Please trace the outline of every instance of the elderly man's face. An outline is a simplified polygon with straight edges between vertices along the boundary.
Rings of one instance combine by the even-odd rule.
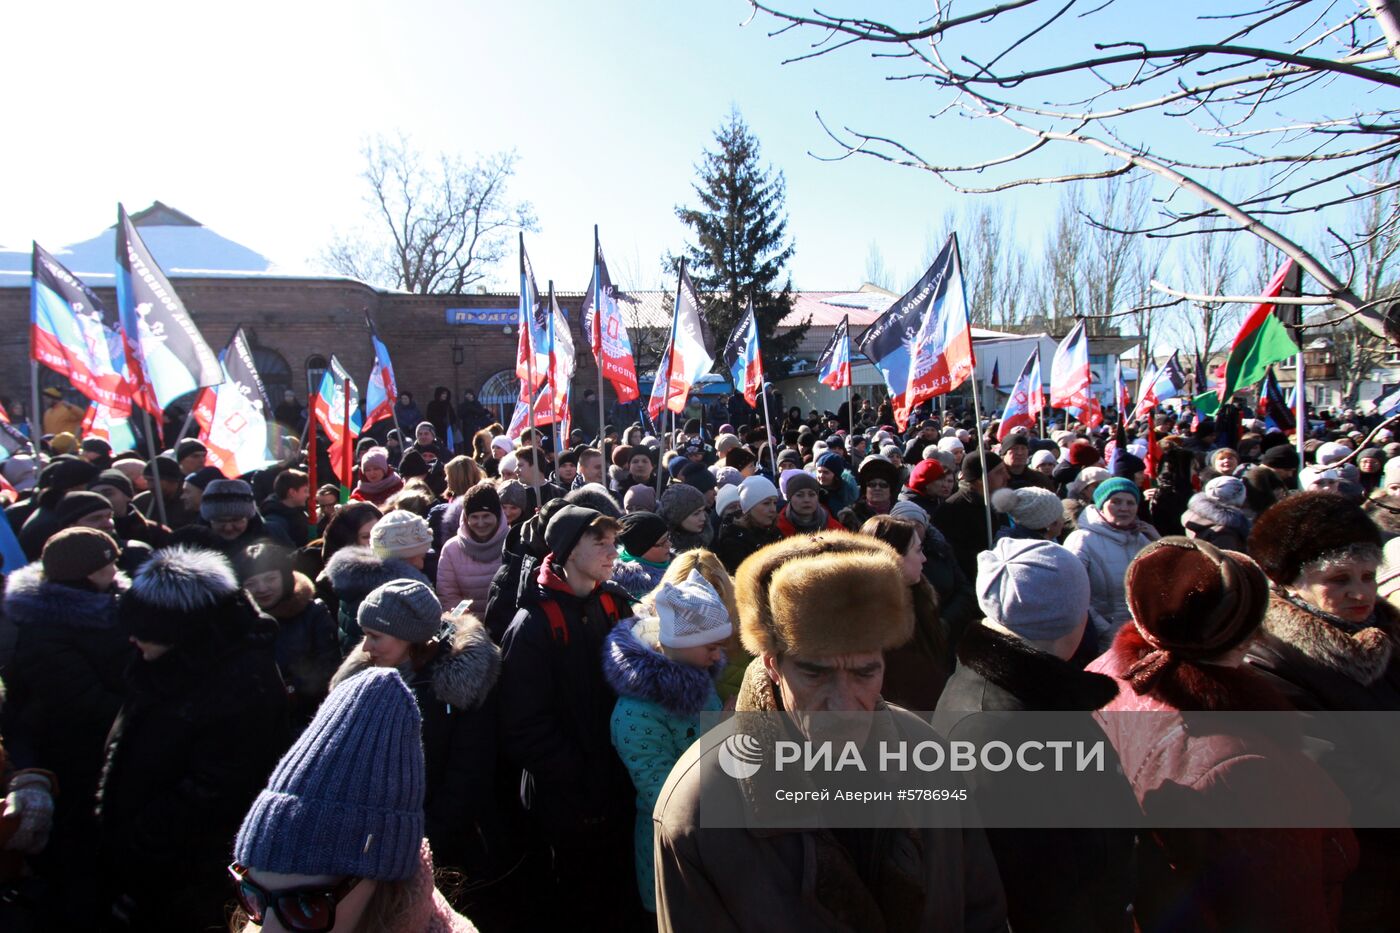
[[[784,709],[791,711],[816,712],[872,712],[880,698],[885,664],[882,652],[805,658],[788,655],[763,654],[764,666],[781,697]]]
[[[1013,443],[1004,453],[1002,458],[1007,467],[1014,472],[1019,472],[1025,468],[1029,459],[1029,447]]]

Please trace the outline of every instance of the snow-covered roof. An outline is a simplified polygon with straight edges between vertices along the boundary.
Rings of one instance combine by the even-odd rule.
[[[182,212],[156,201],[149,207],[130,216],[163,271],[171,277],[197,277],[201,278],[283,276],[308,277],[294,270],[280,269],[268,258],[255,250],[222,236]],[[114,282],[115,224],[87,240],[59,248],[41,243],[66,267],[90,285],[111,286]],[[28,287],[31,273],[31,249],[0,248],[0,287]]]

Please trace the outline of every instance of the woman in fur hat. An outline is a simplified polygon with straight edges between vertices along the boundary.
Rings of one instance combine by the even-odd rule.
[[[714,683],[725,663],[724,646],[734,630],[730,614],[719,594],[694,567],[683,581],[663,582],[650,597],[648,610],[618,624],[606,639],[603,658],[604,676],[619,697],[611,718],[612,743],[628,771],[637,792],[637,813],[634,838],[637,884],[646,910],[655,912],[655,894],[652,813],[662,787],[676,761],[704,730],[698,716],[702,711],[718,712],[722,705]]]
[[[496,777],[496,708],[491,695],[500,671],[500,653],[479,621],[469,613],[445,614],[430,587],[419,581],[393,580],[375,589],[361,602],[356,619],[365,637],[334,674],[332,690],[369,668],[390,668],[399,671],[416,697],[422,717],[422,744],[425,762],[424,806],[426,835],[438,863],[463,872],[469,887],[477,888],[498,877],[513,864],[514,847],[508,847],[503,816],[510,810],[498,796]]]
[[[1245,552],[1253,519],[1245,507],[1247,490],[1243,481],[1231,475],[1220,475],[1207,482],[1203,491],[1191,497],[1187,511],[1182,515],[1182,523],[1187,537],[1206,541],[1221,549]]]
[[[1250,534],[1249,551],[1274,583],[1260,636],[1249,649],[1246,661],[1299,709],[1330,711],[1400,711],[1400,614],[1377,597],[1377,572],[1381,562],[1381,534],[1358,505],[1333,492],[1309,492],[1288,497],[1258,517]],[[1354,806],[1400,818],[1400,801],[1388,779],[1400,766],[1392,744],[1361,734],[1348,741],[1329,738],[1318,758],[1341,782]],[[1400,912],[1400,897],[1393,880],[1400,875],[1400,845],[1393,832],[1358,831],[1362,852],[1360,872],[1349,886],[1345,912],[1352,929],[1384,929]]]
[[[6,581],[0,631],[8,629],[14,640],[12,657],[5,666],[8,691],[4,723],[13,767],[51,772],[61,796],[47,846],[34,867],[58,885],[53,904],[67,928],[81,928],[92,921],[79,908],[90,900],[91,882],[87,872],[96,825],[91,808],[103,762],[102,746],[126,694],[124,674],[133,652],[118,618],[118,601],[130,582],[117,569],[119,547],[109,535],[93,529],[73,528],[60,531],[45,543],[40,560],[11,574]]]
[[[483,612],[492,579],[501,566],[504,543],[510,530],[494,485],[484,481],[469,489],[463,498],[458,530],[445,543],[439,560],[436,580],[438,595],[444,605],[455,607],[464,600],[469,603],[466,612]]]
[[[1159,536],[1154,528],[1137,517],[1142,493],[1133,481],[1123,477],[1114,477],[1099,484],[1094,493],[1094,504],[1080,512],[1078,529],[1068,536],[1064,545],[1079,557],[1088,572],[1091,584],[1091,608],[1096,616],[1095,623],[1100,649],[1106,649],[1116,633],[1130,618],[1123,581],[1128,565],[1136,554]]]
[[[404,482],[401,476],[390,466],[388,452],[385,448],[375,446],[366,451],[360,460],[359,479],[349,497],[354,501],[365,501],[381,507],[393,495],[403,488]]]
[[[1349,829],[1255,829],[1233,827],[1270,826],[1279,806],[1309,814],[1309,827],[1346,826],[1347,801],[1328,775],[1303,753],[1303,735],[1271,721],[1270,728],[1251,728],[1252,719],[1235,716],[1229,730],[1180,728],[1185,717],[1160,715],[1171,713],[1287,710],[1290,702],[1252,665],[1244,663],[1271,601],[1269,581],[1252,559],[1190,538],[1168,537],[1149,545],[1134,559],[1126,574],[1127,595],[1134,623],[1118,633],[1110,650],[1088,668],[1118,680],[1118,694],[1100,717],[1150,825],[1166,827],[1140,836],[1136,908],[1139,929],[1216,930],[1338,930],[1342,883],[1357,865],[1356,840]],[[1238,814],[1232,828],[1201,827],[1200,814]],[[1341,928],[1381,929],[1383,924]]]
[[[111,911],[103,930],[191,931],[222,923],[228,844],[242,815],[288,742],[285,691],[274,657],[275,625],[257,610],[225,558],[212,552],[173,546],[157,552],[138,573],[120,603],[120,617],[139,653],[128,672],[129,692],[108,737],[106,759],[98,797],[99,840],[94,865]]]
[[[333,691],[308,728],[276,766],[241,823],[225,878],[232,884],[240,906],[228,928],[243,933],[265,930],[373,930],[382,933],[476,933],[472,923],[452,909],[434,884],[434,852],[424,838],[424,797],[425,771],[420,712],[397,671],[377,670],[355,678]]]
[[[328,691],[330,678],[342,660],[335,619],[325,605],[315,597],[315,587],[307,576],[293,569],[291,552],[275,544],[261,543],[246,548],[236,565],[241,583],[262,610],[276,620],[278,628],[274,649],[276,659],[289,693],[290,715],[293,730],[298,731],[309,721]]]

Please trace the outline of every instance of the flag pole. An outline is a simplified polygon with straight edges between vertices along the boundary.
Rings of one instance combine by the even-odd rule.
[[[42,421],[40,412],[39,365],[37,361],[33,359],[31,351],[30,367],[31,371],[31,406],[29,419],[31,436],[30,441],[33,452],[36,458],[40,455],[42,433],[41,429]]]
[[[769,408],[768,393],[761,388],[761,393],[768,444],[770,449],[770,459],[775,483],[779,475],[777,467],[775,439],[772,434],[772,422]]]
[[[1305,463],[1305,448],[1307,428],[1305,387],[1305,360],[1301,338],[1299,344],[1299,352],[1296,357],[1297,363],[1295,387],[1295,441],[1300,464]]]
[[[342,439],[345,477],[341,502],[348,502],[351,480],[353,480],[353,460],[354,450],[350,435],[351,416],[350,393],[351,382],[347,375],[343,382],[344,404],[344,418],[342,430]]]
[[[685,269],[685,258],[681,257],[675,300],[673,306],[673,319],[670,344],[665,355],[667,371],[663,374],[658,367],[656,378],[664,377],[666,381],[663,393],[663,405],[662,414],[669,410],[669,400],[671,391],[670,372],[674,365],[675,344],[681,289],[683,285]],[[662,490],[662,478],[665,441],[663,436],[656,472],[656,494],[659,501]],[[674,427],[674,416],[671,420],[672,430]],[[659,428],[663,426],[658,423],[654,426]]]
[[[308,512],[312,525],[319,524],[319,506],[317,492],[318,488],[317,461],[318,457],[316,429],[314,425],[314,414],[309,411],[308,416],[309,430],[308,479],[311,490],[311,495],[308,500]]]
[[[153,470],[154,489],[152,489],[158,520],[161,525],[168,527],[169,526],[163,493],[160,483],[160,473],[158,466]],[[139,406],[143,417],[143,426],[148,452],[151,460],[154,461],[158,455],[155,444],[154,432],[149,411],[143,406]]]
[[[979,394],[974,380],[972,395],[975,419],[978,433],[978,452],[982,473],[984,514],[987,536],[987,548],[993,547],[993,524],[990,494],[987,489],[987,480],[988,472],[986,452],[986,437],[982,427],[982,418]],[[958,271],[962,269],[960,246],[955,232],[952,236]],[[964,283],[963,307],[968,307]],[[969,339],[971,336],[971,321],[968,319]],[[975,350],[974,348],[973,368],[975,373]]]
[[[547,380],[550,390],[550,395],[553,418],[551,422],[551,437],[552,459],[558,455],[558,433],[560,388],[556,383],[555,368],[552,364],[554,352],[555,339],[554,334],[554,285],[553,280],[548,280],[548,327],[551,365],[547,373]],[[536,463],[536,472],[541,474],[540,465]]]
[[[604,385],[603,369],[602,324],[601,285],[600,278],[601,272],[599,260],[600,248],[597,224],[594,228],[595,250],[595,257],[593,281],[594,287],[593,299],[594,315],[592,329],[597,335],[597,352],[595,356],[595,365],[597,369],[597,393],[599,418],[598,427],[598,438],[599,448],[603,456],[604,474],[606,479],[609,462],[605,426]],[[590,344],[594,335],[590,333]]]

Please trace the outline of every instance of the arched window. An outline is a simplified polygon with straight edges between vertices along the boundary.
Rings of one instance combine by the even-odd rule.
[[[321,381],[328,366],[328,361],[321,355],[312,355],[306,360],[307,390],[308,399],[316,394],[319,390]]]
[[[478,401],[495,414],[497,419],[503,424],[507,424],[520,391],[520,382],[512,370],[502,370],[489,377],[483,384],[481,390],[477,393]]]
[[[254,343],[250,347],[252,353],[254,365],[262,382],[269,402],[274,408],[282,402],[283,393],[288,390],[293,390],[292,370],[283,356],[275,350]]]

